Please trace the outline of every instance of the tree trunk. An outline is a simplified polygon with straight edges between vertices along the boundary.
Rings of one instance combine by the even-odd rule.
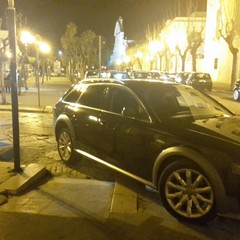
[[[196,70],[196,56],[197,48],[193,48],[191,51],[192,59],[192,71],[195,72],[196,72],[197,68]]]
[[[238,50],[239,49],[232,47],[231,49],[229,46],[230,51],[231,51],[233,56],[232,65],[231,80],[230,90],[232,90],[234,86],[234,84],[237,79],[236,80],[237,66]]]
[[[0,82],[2,97],[2,104],[6,104],[6,98],[4,84],[4,68],[2,58],[0,61]]]

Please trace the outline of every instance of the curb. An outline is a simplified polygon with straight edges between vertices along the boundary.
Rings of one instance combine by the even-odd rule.
[[[43,113],[52,113],[53,111],[53,106],[49,106],[41,107],[38,108],[34,107],[21,106],[18,108],[19,112],[26,112]],[[12,111],[12,106],[10,105],[0,105],[0,111]]]

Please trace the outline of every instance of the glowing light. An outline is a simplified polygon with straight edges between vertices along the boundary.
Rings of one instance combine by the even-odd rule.
[[[164,48],[164,46],[162,42],[157,41],[153,41],[149,43],[149,48],[148,46],[150,53],[154,54],[163,50]]]
[[[135,55],[136,58],[142,58],[142,52],[138,51],[137,52]]]
[[[49,53],[50,51],[50,47],[47,43],[41,42],[39,43],[40,51],[43,53]]]
[[[12,53],[8,51],[5,53],[5,54],[8,59],[10,59],[12,57]]]
[[[31,44],[35,42],[35,38],[34,37],[31,33],[25,31],[23,32],[22,33],[20,39],[23,44],[28,45],[26,44]]]
[[[116,62],[117,65],[121,65],[122,63],[123,62],[119,59],[117,59]]]

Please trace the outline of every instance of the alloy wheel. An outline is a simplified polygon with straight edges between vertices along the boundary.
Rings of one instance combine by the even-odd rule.
[[[204,175],[197,171],[192,169],[179,169],[172,172],[167,179],[165,189],[165,193],[166,199],[171,208],[178,214],[184,217],[189,218],[200,218],[208,213],[212,209],[214,202],[214,196],[213,191],[210,184],[208,180]]]

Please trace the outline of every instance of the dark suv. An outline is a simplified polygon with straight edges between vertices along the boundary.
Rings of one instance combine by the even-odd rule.
[[[70,88],[54,107],[55,131],[59,154],[62,160],[67,162],[79,159],[79,154],[123,173],[159,191],[163,204],[168,211],[178,219],[193,222],[204,222],[214,218],[217,212],[224,213],[228,211],[228,203],[239,201],[240,177],[240,119],[213,99],[189,86],[175,83],[163,82],[156,80],[127,80],[121,81],[101,79],[84,80]]]
[[[196,89],[201,91],[206,90],[211,91],[212,89],[212,81],[211,77],[209,73],[196,72],[192,72],[194,73],[189,74],[187,80],[186,79],[186,84],[191,86]]]

